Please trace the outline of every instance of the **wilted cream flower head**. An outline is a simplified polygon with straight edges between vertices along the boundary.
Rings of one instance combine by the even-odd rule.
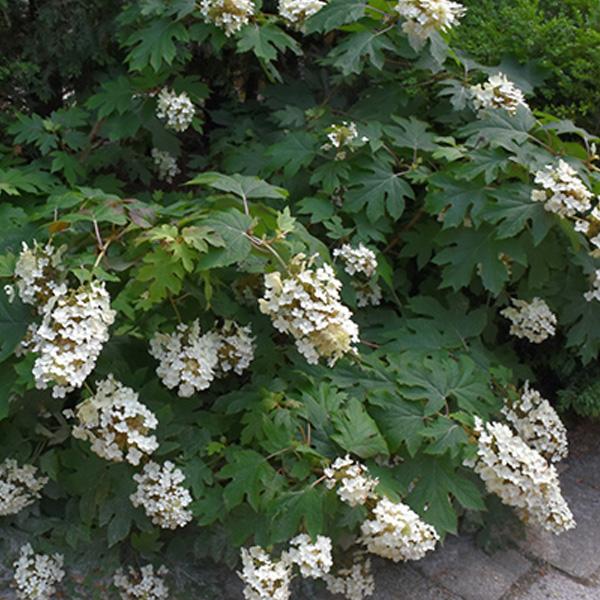
[[[166,529],[174,529],[184,526],[192,520],[192,512],[186,508],[192,501],[189,491],[181,485],[186,480],[183,472],[170,461],[166,461],[162,466],[152,461],[144,465],[143,472],[133,476],[134,481],[138,483],[137,491],[129,497],[135,507],[143,506],[146,513],[151,519],[154,524]]]
[[[224,325],[216,332],[218,348],[217,350],[218,360],[216,371],[217,376],[220,377],[231,371],[240,375],[248,368],[254,358],[254,339],[250,325],[242,326],[232,321],[225,321]]]
[[[16,514],[26,507],[34,503],[40,496],[40,492],[48,481],[48,477],[36,476],[37,470],[35,466],[27,464],[19,466],[16,460],[7,458],[0,465],[0,516],[4,516]]]
[[[584,298],[589,302],[595,300],[600,302],[600,269],[597,269],[594,274],[594,277],[591,290],[585,293]]]
[[[489,77],[487,82],[470,87],[474,105],[477,110],[490,108],[497,109],[506,109],[510,114],[515,114],[519,106],[528,107],[525,97],[522,91],[502,73],[499,73]]]
[[[15,266],[15,283],[18,294],[22,302],[36,306],[39,313],[43,312],[46,306],[53,298],[64,295],[67,290],[63,281],[64,277],[62,258],[66,247],[62,247],[57,249],[49,242],[43,246],[35,240],[31,248],[24,242]]]
[[[568,451],[567,431],[559,416],[547,400],[543,398],[539,392],[529,386],[529,382],[527,380],[520,398],[516,401],[507,400],[502,410],[503,413],[520,438],[550,462],[557,462],[567,457]]]
[[[109,340],[109,328],[114,321],[116,313],[110,307],[110,297],[103,282],[92,281],[53,299],[47,306],[41,324],[32,326],[28,336],[23,343],[23,350],[38,353],[32,371],[37,389],[46,389],[51,385],[53,397],[63,397],[69,392],[81,387],[94,368],[103,346]]]
[[[279,12],[280,16],[293,25],[300,26],[309,18],[321,10],[326,4],[326,2],[321,0],[279,0]]]
[[[510,333],[520,338],[525,338],[534,343],[541,343],[549,337],[555,335],[556,331],[557,318],[552,312],[544,300],[536,297],[529,303],[523,300],[517,299],[512,299],[513,307],[506,308],[499,313],[508,319],[512,322]]]
[[[318,579],[323,577],[331,570],[332,564],[332,543],[330,538],[320,535],[319,534],[314,542],[307,534],[301,534],[290,540],[290,548],[286,553],[286,557],[289,562],[298,566],[302,577]]]
[[[330,265],[326,264],[317,268],[312,268],[317,255],[307,260],[303,254],[298,254],[289,265],[289,274],[283,278],[279,271],[265,275],[265,297],[259,301],[260,311],[271,317],[274,327],[281,332],[291,334],[295,339],[297,348],[310,364],[317,364],[320,358],[325,358],[331,367],[346,354],[356,352],[354,345],[359,341],[358,326],[352,321],[352,313],[341,301],[340,293],[341,285]]]
[[[191,325],[179,324],[175,332],[168,334],[157,332],[150,341],[150,355],[160,362],[156,372],[164,385],[170,389],[178,388],[177,392],[180,397],[191,397],[195,392],[207,389],[215,378],[215,370],[217,366],[219,342],[218,336],[211,332],[201,335],[199,323],[196,319]]]
[[[340,248],[334,250],[333,254],[335,258],[340,258],[344,264],[344,270],[351,276],[359,274],[371,279],[376,272],[378,264],[375,253],[361,243],[355,248],[349,244],[345,244]]]
[[[326,575],[324,579],[329,592],[343,596],[348,600],[362,600],[374,594],[375,588],[375,582],[371,570],[371,563],[369,559],[355,562],[351,568],[344,568],[340,569],[334,574]]]
[[[79,404],[74,411],[77,421],[72,432],[75,438],[89,441],[93,452],[105,459],[116,462],[125,460],[134,465],[139,465],[141,457],[151,455],[158,447],[155,435],[149,435],[150,431],[156,429],[158,422],[156,417],[148,408],[138,401],[138,394],[132,389],[121,385],[111,374],[104,380],[98,383],[96,394]]]
[[[245,600],[289,600],[290,596],[291,566],[284,556],[281,560],[273,560],[268,553],[258,546],[247,548],[242,548],[241,552],[242,566],[242,571],[237,573],[245,585],[243,592]]]
[[[177,94],[173,91],[167,88],[163,88],[158,95],[156,116],[160,119],[165,120],[167,128],[171,129],[177,132],[185,132],[191,124],[193,120],[196,110],[189,96],[184,92]]]
[[[119,592],[121,600],[169,600],[170,596],[168,587],[162,578],[168,574],[168,569],[164,566],[159,567],[155,573],[153,565],[149,564],[144,566],[139,570],[129,567],[127,573],[123,569],[119,569],[115,574],[112,581]]]
[[[402,503],[395,503],[386,498],[381,498],[372,512],[372,518],[364,521],[361,526],[362,537],[361,541],[371,553],[395,561],[420,560],[429,551],[434,550],[439,537],[435,529],[430,525],[421,520],[419,516],[406,505]]]
[[[402,28],[409,36],[413,45],[419,46],[436,31],[445,32],[455,26],[466,13],[466,8],[459,3],[448,0],[399,0],[395,9],[405,20]]]
[[[545,460],[540,453],[532,449],[519,437],[513,434],[508,426],[497,422],[484,424],[476,417],[475,430],[478,440],[477,458],[464,464],[472,467],[484,482],[488,491],[498,495],[502,502],[514,508],[521,519],[526,523],[539,526],[551,532],[558,534],[575,527],[574,518],[562,494],[556,469]]]
[[[154,147],[151,152],[151,153],[157,172],[158,179],[171,183],[174,177],[181,173],[176,160],[168,151],[162,151]]]
[[[50,600],[56,592],[56,584],[62,580],[65,574],[63,570],[64,558],[61,554],[48,555],[42,554],[35,554],[30,544],[26,544],[20,548],[20,556],[14,564],[14,580],[16,584],[16,596],[22,600]]]
[[[533,201],[543,202],[546,210],[557,214],[561,216],[574,218],[580,213],[586,213],[591,207],[591,201],[594,195],[587,188],[574,169],[561,158],[557,166],[547,165],[544,169],[537,172],[533,181],[543,189],[537,189],[532,192],[531,197]]]
[[[352,507],[365,504],[368,499],[376,498],[375,489],[380,481],[376,478],[373,478],[369,473],[367,468],[360,463],[356,462],[348,455],[343,458],[339,457],[334,461],[332,465],[324,470],[324,474],[326,478],[325,484],[328,489],[336,488],[336,492],[342,501],[348,504]]]
[[[201,0],[200,5],[200,10],[205,19],[223,30],[226,36],[230,36],[240,30],[249,23],[250,19],[255,13],[256,7],[253,0]]]

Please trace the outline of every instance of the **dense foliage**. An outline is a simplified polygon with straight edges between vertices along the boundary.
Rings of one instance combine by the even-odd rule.
[[[455,35],[452,42],[483,63],[509,65],[515,62],[527,65],[531,75],[536,84],[535,99],[537,108],[561,117],[571,119],[597,133],[600,121],[600,5],[594,0],[468,0],[464,4],[470,8],[459,31]]]
[[[246,585],[271,573],[278,592],[248,591],[248,598],[284,598],[293,563],[303,577],[319,577],[331,569],[347,568],[346,578],[325,576],[329,588],[351,595],[348,577],[369,587],[366,562],[351,564],[365,550],[397,561],[418,559],[469,515],[475,520],[496,506],[493,491],[526,522],[560,533],[574,525],[552,463],[566,455],[564,429],[547,400],[556,384],[597,359],[600,348],[600,225],[598,159],[594,136],[566,121],[530,110],[527,99],[538,82],[529,66],[510,65],[502,75],[448,46],[449,29],[460,37],[460,6],[430,27],[412,16],[422,0],[334,0],[310,3],[316,14],[293,12],[294,2],[151,0],[128,3],[69,1],[60,12],[52,2],[12,1],[2,10],[14,36],[3,36],[3,123],[0,157],[0,278],[0,458],[0,483],[4,488],[2,555],[14,560],[9,539],[35,539],[36,551],[60,551],[64,557],[48,557],[48,589],[85,556],[93,556],[98,573],[111,575],[121,564],[210,559],[236,564],[241,552]],[[114,581],[123,598],[136,597],[131,588],[149,586],[162,598],[161,568],[120,571]],[[34,552],[25,546],[18,560],[16,583],[25,587]],[[43,46],[24,30],[28,18],[56,41]],[[19,64],[8,60],[15,48],[27,48]]]

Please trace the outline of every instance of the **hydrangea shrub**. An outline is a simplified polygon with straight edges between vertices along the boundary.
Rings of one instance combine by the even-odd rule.
[[[295,580],[303,577],[356,600],[372,595],[371,555],[397,561],[419,560],[449,534],[456,534],[461,516],[487,510],[495,494],[525,522],[558,534],[575,526],[554,463],[567,455],[566,431],[548,398],[541,368],[553,355],[582,368],[597,358],[600,347],[598,284],[600,245],[599,169],[594,136],[570,123],[529,109],[527,72],[497,73],[449,47],[445,39],[459,28],[465,7],[449,0],[209,1],[145,1],[124,5],[114,23],[117,39],[88,83],[63,90],[62,107],[42,115],[13,104],[0,151],[0,208],[4,229],[0,245],[0,482],[3,532],[36,534],[35,551],[60,552],[60,559],[42,559],[28,546],[20,560],[16,585],[33,598],[21,582],[24,571],[53,560],[39,579],[50,594],[82,553],[94,553],[97,572],[106,572],[121,598],[168,596],[170,572],[177,561],[215,559],[238,569],[246,599],[291,598]]]

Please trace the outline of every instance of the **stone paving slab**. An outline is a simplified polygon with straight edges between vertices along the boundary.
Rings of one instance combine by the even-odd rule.
[[[600,493],[600,446],[597,450],[581,458],[574,461],[569,465],[567,473],[568,477],[574,480],[578,484],[583,484],[592,488]]]
[[[555,570],[552,570],[534,583],[528,590],[516,596],[515,600],[600,600],[600,586],[587,586],[575,581]]]
[[[563,478],[563,493],[569,504],[577,522],[577,528],[557,536],[551,533],[538,529],[528,531],[526,539],[519,544],[523,552],[534,556],[575,577],[587,579],[600,569],[600,492],[578,481],[569,471]]]
[[[498,552],[491,556],[480,550],[470,538],[449,538],[444,545],[414,566],[435,582],[466,600],[500,600],[517,580],[530,570],[532,566],[530,561],[514,550]]]

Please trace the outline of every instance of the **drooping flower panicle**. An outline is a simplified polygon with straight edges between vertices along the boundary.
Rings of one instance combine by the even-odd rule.
[[[186,508],[192,501],[189,491],[181,485],[186,480],[183,472],[170,461],[166,461],[162,466],[154,462],[145,463],[142,473],[134,475],[133,479],[138,485],[136,492],[130,496],[132,504],[137,507],[142,506],[154,524],[165,529],[174,529],[184,526],[192,520],[192,512]]]
[[[531,448],[506,425],[495,422],[484,424],[480,419],[476,418],[475,432],[478,444],[477,456],[475,460],[466,462],[466,466],[471,466],[484,482],[488,491],[499,496],[503,503],[514,508],[521,519],[526,523],[538,526],[556,534],[572,529],[576,525],[573,516],[562,494],[556,469],[546,461],[540,453]]]
[[[310,364],[317,364],[320,358],[325,358],[331,367],[344,355],[355,352],[354,344],[359,341],[358,327],[352,319],[352,313],[341,301],[340,293],[341,285],[330,265],[326,264],[317,268],[312,268],[316,257],[307,260],[303,254],[299,254],[291,262],[288,275],[283,277],[279,271],[265,275],[265,297],[259,301],[260,311],[271,317],[274,327],[282,332],[291,334],[295,339],[297,349]]]
[[[151,155],[157,171],[157,178],[170,184],[173,180],[180,172],[176,159],[169,152],[160,150],[156,148],[152,148]]]
[[[35,466],[27,464],[20,466],[15,459],[7,458],[0,465],[0,517],[17,514],[22,510],[36,501],[40,496],[40,492],[48,481],[48,477],[36,476],[37,470]]]
[[[498,73],[489,77],[488,81],[483,84],[472,86],[470,90],[473,98],[474,105],[477,110],[486,109],[505,109],[511,114],[515,114],[519,106],[528,107],[525,97],[522,91],[502,73]]]
[[[379,483],[378,479],[371,476],[365,466],[360,463],[356,462],[348,454],[344,458],[338,457],[331,465],[323,471],[326,478],[325,484],[328,489],[336,489],[336,492],[342,501],[353,507],[366,504],[367,500],[376,498],[375,489]]]
[[[245,586],[243,592],[245,600],[290,600],[291,565],[285,556],[280,560],[275,560],[259,546],[254,546],[249,548],[242,548],[241,552],[242,566],[242,571],[238,573]]]
[[[466,8],[458,2],[447,0],[399,0],[395,7],[396,12],[404,19],[403,29],[407,34],[413,45],[417,47],[436,32],[446,32],[456,25],[466,13]]]
[[[256,7],[253,0],[200,0],[200,10],[206,21],[213,24],[223,30],[228,37],[241,30],[244,26],[248,24],[251,18],[255,14]]]
[[[192,123],[196,110],[189,96],[184,92],[178,94],[167,88],[163,88],[158,95],[156,116],[160,119],[166,121],[167,128],[180,133],[186,131]]]
[[[286,554],[287,560],[298,567],[302,578],[308,578],[319,579],[324,577],[331,570],[332,564],[332,543],[330,538],[320,535],[319,534],[313,543],[309,535],[301,534],[290,540],[290,547]]]
[[[373,595],[375,591],[375,581],[371,569],[371,563],[369,559],[363,560],[358,559],[350,568],[344,568],[338,569],[335,573],[327,575],[324,578],[328,591],[334,594],[338,594],[344,597],[348,600],[363,600],[368,597]]]
[[[512,299],[513,306],[502,310],[500,314],[510,320],[512,324],[510,330],[510,334],[520,338],[525,338],[534,343],[541,343],[550,337],[555,335],[556,331],[557,318],[552,312],[544,300],[536,297],[529,304],[527,301],[519,299]]]
[[[155,571],[153,565],[149,564],[142,567],[138,570],[130,566],[127,571],[120,569],[116,572],[113,578],[113,583],[118,590],[121,600],[169,600],[170,596],[169,589],[164,580],[164,576],[168,574],[168,570],[165,566],[161,566]]]
[[[138,400],[138,394],[132,389],[124,386],[109,375],[108,378],[98,383],[96,394],[78,405],[74,412],[77,422],[72,431],[74,438],[90,441],[92,452],[105,459],[116,462],[126,461],[137,466],[142,458],[151,455],[158,447],[157,438],[149,433],[159,425],[156,416]]]
[[[378,264],[375,253],[361,243],[355,247],[349,244],[345,244],[340,248],[333,250],[334,258],[339,259],[343,262],[345,272],[354,277],[351,284],[356,293],[357,307],[363,307],[371,305],[376,306],[380,304],[382,297],[381,289],[376,281]]]
[[[326,4],[326,2],[321,0],[279,0],[279,13],[281,17],[294,26],[299,27],[309,18],[321,10]]]
[[[218,377],[222,377],[230,372],[240,375],[249,367],[254,358],[254,339],[250,325],[242,326],[232,321],[225,321],[224,325],[216,331],[217,339],[217,353],[218,359],[216,371]]]
[[[65,573],[63,569],[64,557],[60,554],[47,555],[43,554],[36,554],[30,544],[26,544],[20,548],[20,556],[14,564],[14,577],[17,597],[21,600],[50,600],[56,592],[56,586],[64,577]]]
[[[547,400],[543,398],[539,392],[529,386],[529,382],[526,382],[522,393],[519,399],[515,401],[506,401],[502,411],[507,420],[522,440],[526,442],[530,447],[537,451],[547,460],[551,462],[557,462],[567,457],[568,451],[567,431],[556,411]]]

